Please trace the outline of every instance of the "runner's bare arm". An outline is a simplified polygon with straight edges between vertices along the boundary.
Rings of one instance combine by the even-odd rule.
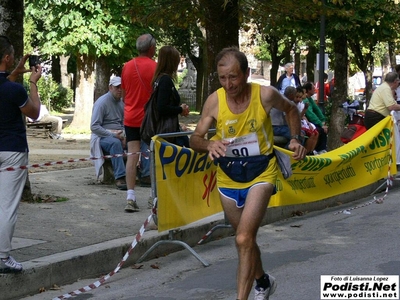
[[[291,134],[291,136],[300,136],[301,130],[301,125],[300,114],[298,110],[296,105],[285,97],[280,94],[275,88],[271,87],[261,87],[261,98],[263,106],[267,113],[269,112],[272,107],[285,112]],[[306,153],[304,148],[298,139],[294,138],[292,140],[291,138],[288,148],[295,153],[293,153],[293,159],[303,159]]]
[[[204,105],[202,113],[201,118],[198,123],[194,132],[190,138],[190,147],[194,150],[198,152],[209,152],[209,156],[213,161],[214,157],[225,156],[226,148],[223,142],[219,140],[209,140],[205,139],[205,137],[211,127],[215,122],[217,118],[218,114],[218,100],[217,93],[215,92],[207,98],[207,99]]]

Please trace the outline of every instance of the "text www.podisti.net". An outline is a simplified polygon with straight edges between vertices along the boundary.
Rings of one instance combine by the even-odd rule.
[[[348,299],[358,299],[362,300],[381,299],[390,300],[399,299],[399,275],[321,275],[321,285],[320,298],[321,300]]]

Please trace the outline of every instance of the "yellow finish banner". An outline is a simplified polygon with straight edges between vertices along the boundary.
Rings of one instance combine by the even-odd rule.
[[[270,202],[269,207],[299,204],[321,200],[360,188],[376,182],[388,176],[389,161],[391,161],[391,170],[396,173],[396,166],[395,149],[393,133],[394,124],[391,117],[387,117],[379,123],[354,140],[334,150],[318,156],[308,156],[302,161],[291,160],[292,164],[293,175],[286,180],[279,176],[276,185],[278,193],[272,197]],[[286,153],[291,153],[283,148],[275,148]]]
[[[198,153],[189,148],[183,148],[167,142],[157,136],[153,137],[154,146],[156,184],[156,192],[158,200],[157,212],[158,220],[158,230],[163,231],[183,226],[212,215],[221,212],[222,208],[219,199],[216,183],[216,173],[217,167],[214,162],[209,159],[208,154],[204,153]]]
[[[318,156],[308,156],[302,161],[291,160],[293,175],[285,180],[280,173],[276,183],[277,193],[271,199],[269,207],[299,204],[321,200],[366,186],[388,176],[389,161],[391,164],[392,173],[397,173],[393,131],[394,125],[391,117],[387,117],[365,133],[349,143],[337,149]],[[216,183],[216,164],[209,159],[207,154],[201,154],[187,148],[183,148],[169,143],[155,135],[153,138],[154,146],[156,185],[156,192],[158,199],[158,230],[163,231],[186,225],[222,211]],[[290,155],[290,151],[275,146],[276,151],[281,151]]]

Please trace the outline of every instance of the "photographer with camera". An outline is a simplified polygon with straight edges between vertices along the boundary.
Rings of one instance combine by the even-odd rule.
[[[27,177],[27,170],[19,167],[28,165],[28,146],[26,134],[26,128],[24,123],[22,114],[34,119],[38,117],[40,110],[40,101],[36,82],[41,78],[42,69],[40,65],[35,65],[28,69],[24,66],[30,55],[25,55],[14,70],[10,74],[6,72],[14,65],[14,49],[9,39],[5,36],[0,36],[0,146],[0,171],[0,190],[2,195],[0,198],[0,273],[13,272],[18,272],[22,271],[22,265],[19,263],[9,254],[11,250],[11,243],[17,218],[17,211]],[[29,98],[27,92],[21,84],[13,82],[20,75],[27,72],[32,72],[29,79],[30,87],[30,91]],[[3,171],[7,168],[13,168],[13,171]]]
[[[61,117],[51,115],[46,105],[42,104],[40,109],[40,113],[38,117],[38,118],[35,119],[27,117],[27,121],[30,123],[34,123],[38,122],[43,123],[51,123],[51,128],[49,133],[49,137],[52,139],[64,139],[61,135],[63,126],[63,121]],[[30,55],[29,58],[29,66],[31,67],[35,67],[35,71],[37,66],[41,64],[40,56],[36,55]]]

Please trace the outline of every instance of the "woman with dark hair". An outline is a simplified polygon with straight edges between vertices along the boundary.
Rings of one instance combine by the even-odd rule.
[[[178,92],[175,87],[175,83],[177,80],[177,71],[181,59],[179,51],[171,46],[164,46],[159,50],[156,70],[152,82],[153,88],[158,88],[157,101],[157,107],[160,117],[165,118],[176,118],[176,132],[180,132],[179,118],[178,120],[177,115],[188,116],[189,112],[189,107],[185,104],[180,104],[180,97]],[[189,147],[188,136],[178,137],[173,142],[181,146]]]

